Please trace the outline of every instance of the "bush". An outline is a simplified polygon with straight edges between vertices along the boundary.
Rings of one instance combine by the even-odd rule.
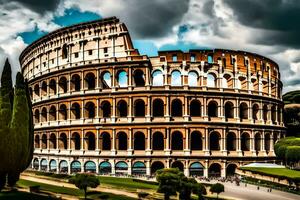
[[[145,198],[150,194],[146,192],[139,192],[138,195],[139,200],[140,199]]]

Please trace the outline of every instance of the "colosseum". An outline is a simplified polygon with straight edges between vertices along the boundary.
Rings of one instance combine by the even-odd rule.
[[[197,49],[184,52],[178,50],[158,52],[158,56],[150,57],[140,54],[134,47],[126,26],[115,17],[112,17],[62,28],[50,33],[29,45],[19,56],[23,75],[28,81],[33,107],[35,136],[34,140],[35,150],[31,167],[35,170],[63,173],[87,172],[101,174],[139,176],[153,176],[156,170],[163,168],[176,167],[183,171],[186,176],[224,177],[232,175],[237,167],[252,162],[275,162],[274,143],[280,138],[285,136],[285,129],[282,119],[282,104],[281,93],[282,87],[278,65],[273,61],[263,56],[248,52],[222,49]]]

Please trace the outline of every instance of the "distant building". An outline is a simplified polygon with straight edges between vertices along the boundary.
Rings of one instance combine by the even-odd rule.
[[[282,86],[278,65],[270,59],[249,52],[220,49],[209,50],[171,51],[160,51],[156,57],[149,57],[142,55],[134,48],[127,27],[115,17],[75,25],[57,30],[43,37],[27,47],[20,56],[22,71],[29,84],[33,105],[35,132],[34,142],[35,148],[31,167],[37,170],[65,173],[71,173],[87,171],[102,174],[153,175],[159,168],[177,167],[187,175],[212,176],[223,176],[232,175],[238,166],[251,162],[269,161],[275,162],[274,143],[285,134],[285,128],[282,122],[282,113],[283,103],[281,99]]]

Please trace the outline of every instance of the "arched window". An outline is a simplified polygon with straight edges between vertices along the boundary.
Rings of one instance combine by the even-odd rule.
[[[242,132],[241,139],[241,150],[244,151],[249,151],[250,149],[250,137],[248,133],[244,132],[243,134]]]
[[[273,105],[271,108],[271,119],[273,124],[275,124],[276,120],[276,107]]]
[[[252,116],[254,120],[258,120],[258,118],[259,106],[256,104],[255,103],[252,107]]]
[[[182,115],[182,103],[180,99],[175,99],[172,101],[171,108],[171,116],[174,117],[181,117]]]
[[[228,74],[224,74],[222,81],[222,87],[225,88],[232,88],[233,86],[233,82],[232,77]]]
[[[213,165],[212,163],[208,170],[208,176],[211,177],[220,177],[221,175],[221,165],[217,163],[213,163]]]
[[[40,148],[40,139],[39,135],[35,135],[34,144],[35,149],[36,148]]]
[[[236,138],[235,133],[231,132],[230,131],[227,135],[226,140],[226,149],[229,151],[235,151],[236,149]]]
[[[195,131],[191,133],[191,150],[202,150],[202,136],[200,132],[196,131]]]
[[[240,104],[239,109],[239,115],[241,116],[239,116],[241,120],[244,119],[248,119],[248,105],[247,104],[243,102],[243,103]]]
[[[42,171],[46,171],[47,169],[48,163],[46,159],[42,159],[41,162],[41,169]]]
[[[67,86],[68,88],[67,81],[66,77],[61,77],[59,80],[59,91],[62,93],[66,93],[67,91]]]
[[[103,101],[101,105],[102,110],[102,114],[103,118],[110,118],[111,116],[111,104],[107,101]]]
[[[71,108],[72,114],[72,119],[80,119],[81,116],[80,111],[81,111],[80,106],[78,103],[73,103]]]
[[[152,85],[155,86],[163,86],[164,84],[164,80],[163,73],[159,70],[157,70],[153,72],[152,77]]]
[[[145,104],[143,100],[139,99],[135,101],[134,110],[135,117],[145,117]]]
[[[198,86],[198,74],[196,72],[192,71],[188,73],[188,84],[191,88],[192,87]]]
[[[68,148],[67,145],[68,147],[67,141],[67,137],[65,133],[61,133],[59,137],[59,141],[58,146],[59,144],[59,149],[67,149]]]
[[[39,161],[36,157],[33,162],[33,168],[36,170],[38,170],[39,166]]]
[[[136,132],[134,135],[134,150],[145,150],[145,137],[144,133],[140,132]]]
[[[71,143],[72,149],[79,150],[80,150],[81,146],[80,137],[79,133],[76,132],[72,134]]]
[[[101,134],[102,144],[102,150],[111,150],[111,139],[109,133],[105,132]]]
[[[163,117],[164,115],[164,104],[163,100],[159,99],[155,99],[153,102],[153,108],[152,106],[153,116],[156,117]]]
[[[190,173],[190,176],[203,176],[204,172],[204,167],[201,163],[197,162],[195,162],[191,164],[189,169]]]
[[[95,75],[92,73],[88,73],[87,75],[86,73],[85,79],[85,83],[87,87],[88,91],[89,90],[95,89]]]
[[[91,161],[87,161],[84,166],[84,171],[87,172],[92,173],[96,173],[96,166],[95,162]]]
[[[81,87],[81,79],[79,75],[78,74],[74,74],[71,79],[71,89],[75,91],[80,91]]]
[[[81,172],[81,163],[78,161],[73,161],[71,164],[71,173],[76,173]]]
[[[155,150],[164,150],[164,137],[162,133],[160,132],[156,132],[153,134],[152,143],[152,149]]]
[[[68,162],[66,160],[62,160],[59,165],[59,172],[62,173],[67,173],[68,171]]]
[[[126,133],[122,132],[119,132],[117,136],[118,144],[118,150],[127,150],[127,137]]]
[[[112,84],[111,83],[111,74],[109,72],[105,72],[104,74],[103,72],[102,79],[102,85],[103,89],[106,89],[111,88]]]
[[[226,177],[231,177],[235,176],[235,172],[237,168],[237,165],[235,164],[229,164],[226,168]]]
[[[65,104],[61,104],[59,108],[59,120],[67,120],[67,108]]]
[[[218,117],[218,106],[217,102],[214,101],[210,101],[208,105],[208,117]]]
[[[207,73],[207,87],[216,87],[216,78],[214,74],[209,73],[208,75]]]
[[[269,110],[268,112],[268,106],[265,104],[263,107],[263,120],[266,122],[268,119],[268,114]]]
[[[210,150],[214,151],[219,150],[220,150],[220,134],[217,132],[213,132],[211,133],[210,134],[209,140]]]
[[[57,145],[56,147],[56,135],[52,133],[50,136],[49,141],[49,148],[52,149],[56,149]]]
[[[34,88],[34,92],[36,96],[40,96],[40,94],[39,85],[37,84],[35,84]]]
[[[111,164],[109,162],[105,161],[103,163],[102,161],[99,165],[99,173],[102,174],[110,174],[112,170]]]
[[[39,121],[40,115],[40,113],[38,109],[36,109],[34,113],[34,120],[35,118],[34,123],[39,123],[40,119]]]
[[[171,86],[181,86],[182,84],[181,77],[181,73],[178,71],[176,70],[172,72],[171,75]]]
[[[126,101],[122,100],[121,99],[118,103],[117,109],[118,107],[118,113],[119,117],[127,117],[128,113],[127,105]]]
[[[197,117],[201,116],[201,105],[200,101],[196,100],[192,100],[190,104],[190,116],[193,117]]]
[[[42,137],[42,149],[47,149],[47,138],[46,134],[43,134]]]
[[[116,163],[115,168],[116,174],[126,174],[128,171],[128,167],[127,163],[123,161],[118,161],[120,162]]]
[[[184,167],[183,163],[179,161],[176,161],[172,163],[171,168],[177,168],[181,171],[183,172],[184,168]]]
[[[95,116],[95,106],[93,102],[88,102],[87,104],[86,102],[85,109],[85,117],[90,118],[94,118]]]
[[[225,103],[225,117],[226,119],[230,118],[234,118],[234,106],[232,102],[229,101]]]
[[[56,88],[56,81],[53,79],[51,79],[49,83],[50,94],[56,94],[57,93]]]
[[[47,111],[46,107],[43,107],[42,110],[41,114],[42,118],[42,122],[46,122],[47,120]]]
[[[140,87],[145,86],[145,80],[143,71],[138,69],[139,70],[135,70],[134,73],[134,79],[135,85],[136,87]]]
[[[165,168],[164,164],[163,163],[159,161],[156,161],[152,163],[151,168],[151,174],[154,175],[155,175],[155,174],[157,170]]]
[[[143,162],[139,161],[138,161],[134,163],[132,167],[132,174],[137,175],[147,174],[146,173],[146,166]]]
[[[42,96],[46,96],[47,94],[47,84],[44,80],[42,83],[41,91],[42,89]]]
[[[56,107],[55,106],[51,106],[49,112],[49,120],[51,121],[55,121],[56,119]]]
[[[260,133],[256,133],[255,136],[255,149],[256,151],[260,151],[261,149],[261,140],[262,142],[261,134]]]
[[[171,141],[171,149],[174,150],[183,150],[183,137],[181,132],[175,131],[177,132],[173,132],[172,134]]]
[[[86,143],[87,150],[95,150],[95,145],[96,147],[95,142],[95,137],[94,133],[90,132],[89,131],[86,135],[85,139]]]
[[[66,44],[64,44],[62,48],[62,59],[66,59],[68,56],[68,48]]]
[[[56,160],[52,159],[50,162],[49,167],[49,171],[52,172],[56,172],[57,168],[57,165]]]
[[[128,80],[127,73],[125,71],[121,71],[119,72],[117,78],[118,76],[118,81],[119,87],[127,87],[128,85]]]

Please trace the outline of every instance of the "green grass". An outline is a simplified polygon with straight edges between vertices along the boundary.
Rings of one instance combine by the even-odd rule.
[[[296,178],[300,178],[300,171],[293,170],[285,168],[269,168],[251,167],[242,167],[239,169],[243,170],[247,170],[248,171],[261,173],[263,175],[277,176],[281,176],[283,177],[295,179]]]
[[[28,192],[14,191],[2,191],[0,194],[0,200],[51,200],[56,198],[53,198],[36,194],[26,193]]]

